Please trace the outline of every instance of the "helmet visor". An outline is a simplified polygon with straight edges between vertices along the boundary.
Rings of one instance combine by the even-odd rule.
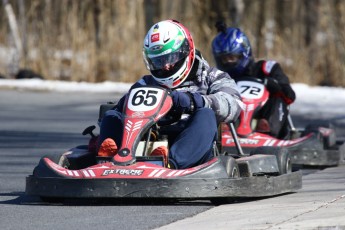
[[[217,56],[218,60],[224,65],[231,64],[235,64],[237,63],[242,59],[243,55],[239,54],[222,54]]]
[[[155,77],[165,79],[163,78],[167,78],[175,74],[176,73],[182,68],[185,61],[185,59],[182,59],[180,60],[174,64],[173,65],[169,65],[169,67],[164,68],[155,70],[151,70],[151,72]]]
[[[173,52],[166,54],[154,57],[148,57],[148,55],[146,55],[146,59],[148,64],[151,71],[163,70],[175,72],[178,70],[174,71],[177,67],[178,68],[182,66],[178,64],[183,60],[189,55],[190,49],[189,45],[187,40],[185,39],[184,43],[181,46],[181,47]]]

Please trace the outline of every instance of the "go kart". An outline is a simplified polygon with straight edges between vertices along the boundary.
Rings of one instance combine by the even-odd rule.
[[[288,115],[288,134],[283,138],[277,138],[266,132],[263,132],[257,129],[258,117],[258,113],[268,100],[269,94],[264,81],[258,78],[246,77],[237,82],[245,108],[241,113],[239,123],[236,128],[236,132],[238,136],[238,141],[244,149],[249,151],[258,147],[278,147],[287,149],[290,152],[292,164],[304,166],[335,166],[340,164],[344,161],[345,149],[344,141],[337,140],[335,132],[331,123],[316,123],[307,125],[304,129],[296,129],[293,124],[291,117]],[[229,124],[224,123],[221,128],[222,152],[232,153],[237,151],[235,140],[230,130]]]
[[[166,140],[159,135],[160,126],[158,121],[167,115],[172,105],[172,99],[167,90],[159,87],[140,87],[131,89],[127,96],[123,113],[124,121],[123,139],[117,154],[112,157],[99,157],[95,152],[89,151],[87,145],[77,146],[62,154],[43,156],[31,174],[26,179],[26,194],[40,197],[44,200],[50,201],[59,198],[172,198],[202,198],[206,199],[219,198],[248,197],[266,197],[296,191],[302,187],[302,173],[298,171],[292,171],[290,154],[282,148],[258,148],[248,153],[239,152],[231,155],[220,154],[218,150],[219,143],[215,142],[213,148],[214,158],[203,164],[184,169],[171,169],[165,166],[163,156],[151,156],[150,153],[158,141],[160,145]],[[114,105],[105,104],[100,107],[100,120],[106,108]],[[85,129],[84,134],[89,133],[94,127]],[[154,129],[156,135],[151,135]]]

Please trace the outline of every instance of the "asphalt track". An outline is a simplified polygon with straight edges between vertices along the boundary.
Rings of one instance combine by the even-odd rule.
[[[88,138],[80,135],[84,128],[90,125],[96,124],[98,113],[98,105],[109,100],[115,100],[119,95],[104,94],[39,92],[8,90],[0,90],[0,229],[151,229],[294,229],[345,229],[345,166],[334,167],[325,169],[303,169],[303,188],[295,193],[262,199],[233,200],[226,204],[215,206],[211,202],[202,200],[189,201],[143,200],[96,200],[88,201],[72,200],[62,204],[46,204],[36,197],[29,197],[25,195],[25,177],[30,174],[42,155],[53,153],[58,153],[76,145],[87,143]],[[297,113],[294,117],[297,125],[302,125],[309,119]],[[336,127],[340,136],[344,138],[344,123],[338,122]]]

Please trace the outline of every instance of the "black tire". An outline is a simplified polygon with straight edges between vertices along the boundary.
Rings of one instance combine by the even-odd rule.
[[[109,102],[106,104],[101,104],[99,110],[99,119],[97,120],[101,121],[107,111],[110,110],[114,109],[116,105],[114,102]]]
[[[329,149],[336,145],[337,137],[336,138],[335,128],[333,124],[327,121],[320,121],[318,122],[314,122],[306,126],[306,127],[303,133],[303,136],[313,132],[314,133],[320,133],[319,128],[321,127],[326,128],[334,130],[333,131],[330,135],[326,136],[322,136],[323,138],[322,137],[323,144],[325,149]]]
[[[233,157],[224,155],[220,155],[219,157],[221,160],[225,168],[227,174],[229,178],[238,178],[240,177],[240,173],[238,165],[236,161]],[[234,198],[226,197],[217,197],[219,198],[214,198],[210,199],[213,205],[217,206],[225,204],[233,203],[235,199]]]
[[[274,155],[276,156],[280,175],[285,174],[291,173],[292,171],[292,166],[290,154],[288,150],[289,149],[278,147],[263,146],[256,148],[252,153],[251,151],[251,155],[261,154],[266,155]]]
[[[48,154],[50,155],[45,155],[40,159],[44,158],[48,158],[56,164],[59,164],[60,160],[61,160],[62,154]]]
[[[230,156],[226,156],[222,155],[223,156],[219,156],[225,168],[227,174],[229,178],[239,178],[240,176],[239,166],[234,158]]]
[[[320,121],[316,122],[316,121],[312,123],[307,125],[305,129],[305,132],[309,133],[312,132],[318,132],[318,128],[321,127],[327,128],[334,129],[334,125],[331,123],[327,121]]]

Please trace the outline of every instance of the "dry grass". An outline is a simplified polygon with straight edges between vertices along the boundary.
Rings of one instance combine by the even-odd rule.
[[[20,60],[19,67],[32,69],[38,72],[47,79],[57,79],[79,81],[100,82],[106,80],[128,82],[134,82],[144,74],[148,73],[142,61],[142,43],[147,30],[153,23],[163,19],[174,18],[179,20],[189,28],[193,36],[197,46],[212,65],[214,65],[211,49],[211,42],[216,34],[214,24],[220,16],[226,19],[227,25],[234,25],[231,12],[234,6],[232,1],[193,0],[187,1],[179,0],[55,0],[34,0],[26,2],[25,19],[26,27],[18,20],[21,31],[21,37],[27,46],[27,53]],[[313,85],[321,84],[345,86],[345,1],[330,0],[330,1],[319,0],[317,23],[312,27],[305,22],[305,16],[310,11],[301,0],[243,0],[244,11],[239,13],[237,19],[241,28],[245,31],[251,40],[254,51],[256,57],[271,59],[279,61],[290,78],[292,82],[301,82]],[[10,35],[6,17],[3,13],[0,24],[0,46],[9,47],[13,45],[5,34]],[[0,73],[10,76],[11,72],[8,68],[12,56],[8,54],[6,62],[0,61]],[[288,8],[289,14],[282,14],[278,9],[274,11],[263,10],[268,3],[273,7],[281,7],[280,4]],[[267,46],[267,33],[273,33],[272,47]],[[20,18],[17,1],[11,1],[18,19]],[[306,31],[311,31],[311,41],[306,41]],[[26,36],[22,36],[24,27]]]

